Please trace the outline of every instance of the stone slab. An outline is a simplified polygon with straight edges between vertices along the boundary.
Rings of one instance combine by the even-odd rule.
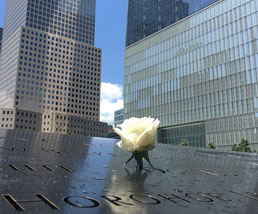
[[[151,213],[155,214],[166,213],[186,214],[219,213],[249,214],[258,212],[258,184],[257,180],[258,156],[253,154],[230,152],[220,152],[215,150],[159,144],[150,154],[152,163],[156,169],[151,169],[145,161],[145,168],[141,172],[137,171],[133,160],[126,168],[122,168],[122,163],[129,158],[130,154],[122,151],[114,145],[118,140],[64,135],[39,133],[31,131],[24,131],[0,130],[0,213],[29,213],[33,214],[56,213],[74,214],[89,213],[125,213],[132,214]]]

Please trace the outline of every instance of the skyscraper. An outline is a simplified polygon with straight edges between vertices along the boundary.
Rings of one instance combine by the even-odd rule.
[[[118,109],[120,110],[116,110],[114,113],[114,126],[116,126],[122,124],[124,120],[123,119],[123,109]]]
[[[204,1],[196,0],[128,0],[128,6],[127,27],[126,42],[126,46],[129,46],[142,39],[182,19],[207,6],[219,0],[208,0]]]
[[[207,146],[209,142],[214,142],[217,147],[228,149],[234,143],[240,142],[242,138],[246,138],[257,150],[258,128],[258,106],[257,102],[258,92],[258,23],[257,15],[258,5],[257,1],[247,0],[240,1],[236,0],[216,1],[203,9],[204,3],[213,1],[183,1],[188,3],[188,14],[192,14],[145,38],[125,48],[124,94],[124,115],[125,119],[135,116],[137,117],[150,116],[161,119],[158,137],[159,142],[178,144],[186,139],[190,145],[201,146]],[[197,11],[196,7],[202,9]]]
[[[7,0],[4,24],[4,32],[2,48],[2,61],[0,77],[0,107],[5,108],[15,108],[29,111],[43,113],[43,118],[52,120],[56,118],[56,114],[60,114],[58,118],[78,117],[78,118],[95,121],[99,121],[100,105],[101,49],[94,47],[95,17],[95,0],[47,0],[43,1],[37,0]],[[42,123],[42,130],[57,130],[46,123],[44,128]],[[70,124],[60,123],[66,126]],[[67,128],[61,130],[67,132]]]

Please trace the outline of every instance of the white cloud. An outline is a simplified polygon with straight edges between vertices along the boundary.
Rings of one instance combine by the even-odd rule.
[[[101,92],[100,111],[100,121],[106,122],[113,125],[114,121],[114,111],[123,108],[123,92],[122,85],[107,83],[103,82],[102,84],[101,82]]]
[[[122,86],[117,84],[107,83],[103,82],[102,84],[101,82],[101,99],[106,99],[112,101],[116,100],[117,99],[121,99],[122,97],[123,89],[122,91]]]

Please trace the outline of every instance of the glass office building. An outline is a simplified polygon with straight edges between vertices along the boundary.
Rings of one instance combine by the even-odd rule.
[[[114,126],[116,126],[122,124],[124,120],[123,119],[123,109],[118,109],[120,110],[116,110],[114,113]]]
[[[129,46],[142,39],[180,20],[213,3],[219,0],[207,0],[203,1],[197,0],[129,0],[128,3],[127,33],[126,36],[126,46]]]
[[[42,113],[47,121],[42,126],[43,131],[49,130],[67,132],[67,129],[61,129],[60,127],[69,125],[68,118],[72,118],[77,117],[88,120],[99,121],[101,70],[101,49],[94,47],[95,17],[95,0],[25,0],[21,1],[13,0],[6,0],[6,6],[4,22],[4,31],[2,47],[2,60],[0,76],[0,108],[16,108],[34,112]],[[54,125],[51,125],[53,119],[64,120],[54,123],[58,127],[53,129]],[[69,127],[75,129],[74,124]],[[84,121],[86,125],[90,123]]]
[[[130,46],[125,49],[124,98],[124,119],[132,117],[152,116],[161,120],[159,131],[159,141],[168,143],[177,144],[181,142],[179,138],[188,140],[193,145],[204,146],[213,141],[218,148],[227,148],[234,143],[238,143],[245,137],[257,150],[258,106],[257,102],[258,90],[258,2],[253,0],[223,0],[214,3],[204,8],[158,32]]]
[[[26,11],[26,19],[25,26],[34,28],[42,31],[51,33],[60,36],[78,41],[92,45],[94,45],[95,19],[95,0],[53,0],[39,1],[27,0]]]
[[[68,113],[74,115],[96,120],[99,119],[99,100],[101,56],[101,50],[94,47],[95,15],[95,0],[48,0],[44,1],[34,0],[21,1],[7,0],[4,24],[4,32],[2,50],[2,63],[0,77],[0,92],[3,102],[1,103],[2,107],[15,107],[40,112],[54,111],[61,113]]]

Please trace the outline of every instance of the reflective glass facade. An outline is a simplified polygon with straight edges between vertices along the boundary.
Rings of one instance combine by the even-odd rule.
[[[114,112],[114,125],[116,126],[123,123],[123,109],[120,109]]]
[[[94,47],[95,15],[95,0],[19,0],[7,0],[4,23],[4,33],[2,51],[2,62],[0,76],[0,108],[16,108],[43,113],[48,112],[54,112],[97,121],[99,117],[100,83],[101,61],[101,49]]]
[[[202,123],[190,124],[188,126],[188,124],[181,126],[168,127],[160,128],[158,131],[158,135],[159,143],[178,145],[185,143],[186,143],[190,146],[201,147],[205,147],[205,126],[203,122]]]
[[[126,36],[126,46],[129,46],[142,39],[170,25],[204,8],[219,0],[202,0],[204,1],[196,0],[129,0],[128,3],[127,33]]]
[[[47,0],[43,1],[39,0],[27,0],[26,26],[54,34],[71,39],[89,44],[94,45],[95,19],[95,0]]]
[[[205,143],[214,142],[218,148],[228,147],[232,144],[240,142],[242,138],[246,138],[257,149],[258,113],[258,21],[258,2],[251,0],[224,0],[216,3],[137,43],[125,49],[124,100],[124,118],[149,116],[161,119],[160,128],[189,125],[203,120],[205,127]]]
[[[19,56],[19,50],[21,30],[21,26],[24,26],[26,21],[26,17],[27,1],[25,0],[18,1],[12,0],[7,0],[6,3],[4,22],[4,30],[2,42],[1,57],[0,82],[0,108],[3,107],[10,108],[14,106],[15,90],[16,79],[17,73],[17,68]]]

